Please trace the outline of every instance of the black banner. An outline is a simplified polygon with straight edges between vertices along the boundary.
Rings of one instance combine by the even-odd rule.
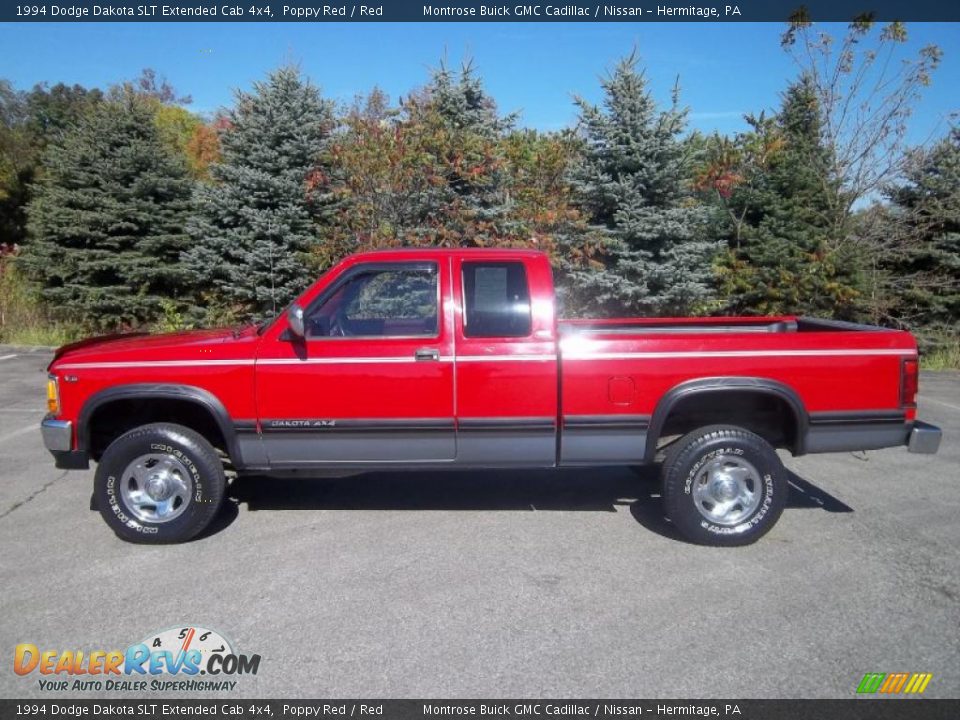
[[[143,22],[147,21],[224,22],[480,22],[489,21],[534,22],[723,22],[756,21],[779,22],[800,18],[816,21],[849,21],[868,16],[878,21],[960,21],[960,3],[955,0],[699,0],[621,0],[543,3],[499,3],[489,0],[376,0],[360,3],[349,0],[322,2],[303,0],[185,0],[168,2],[111,0],[64,0],[57,2],[38,1],[34,2],[4,2],[0,8],[0,22]]]
[[[524,720],[572,720],[576,718],[597,718],[612,720],[637,717],[658,718],[725,718],[744,720],[946,720],[960,718],[960,700],[926,700],[914,699],[786,700],[408,700],[179,700],[149,699],[130,701],[108,700],[0,700],[0,716],[5,720],[30,717],[53,719],[87,717],[159,718],[278,718],[384,720],[434,720],[438,718],[516,718]]]

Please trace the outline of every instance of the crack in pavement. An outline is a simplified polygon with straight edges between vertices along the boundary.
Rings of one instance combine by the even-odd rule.
[[[53,485],[66,477],[69,471],[65,470],[59,476],[46,483],[36,490],[23,500],[16,502],[0,515],[0,520],[2,520],[16,510],[29,503]]]

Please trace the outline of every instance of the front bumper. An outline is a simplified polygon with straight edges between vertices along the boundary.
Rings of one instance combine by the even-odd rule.
[[[914,422],[908,438],[908,451],[912,453],[931,454],[937,453],[941,441],[942,433],[938,427],[918,420]]]
[[[58,420],[51,418],[45,418],[41,424],[41,431],[45,447],[50,451],[55,460],[55,464],[58,469],[89,469],[89,457],[86,451],[76,451],[72,449],[73,428],[71,422]]]
[[[45,418],[41,424],[41,430],[45,447],[52,452],[55,451],[70,451],[72,448],[72,423],[68,421],[57,420],[50,418]]]

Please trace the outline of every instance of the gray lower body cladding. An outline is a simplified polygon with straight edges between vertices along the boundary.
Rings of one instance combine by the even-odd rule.
[[[565,416],[560,438],[553,418],[471,418],[454,423],[453,419],[316,420],[237,421],[233,425],[236,457],[231,457],[237,469],[252,472],[326,468],[348,469],[457,467],[464,468],[588,466],[644,463],[651,418],[644,416]],[[814,413],[809,416],[801,452],[810,453],[840,452],[906,446],[914,453],[937,453],[941,436],[940,429],[921,421],[908,421],[902,412],[866,411],[850,413]],[[85,450],[66,450],[47,432],[44,437],[60,468],[85,469],[90,458]]]
[[[556,462],[556,429],[554,418],[479,418],[461,420],[456,426],[452,420],[440,419],[345,421],[297,421],[296,425],[283,421],[267,421],[261,424],[262,452],[270,468],[306,467],[329,465],[352,467],[391,465],[415,466],[452,465],[471,467],[551,467]]]
[[[882,412],[840,413],[816,413],[810,415],[804,446],[805,453],[823,453],[880,449],[890,447],[907,446],[911,452],[930,454],[937,452],[941,435],[940,429],[921,421],[908,421],[902,412]]]

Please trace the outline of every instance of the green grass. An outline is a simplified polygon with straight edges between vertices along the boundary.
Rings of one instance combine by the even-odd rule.
[[[955,370],[960,369],[960,339],[939,348],[931,353],[921,356],[921,367],[925,370]]]
[[[59,346],[78,339],[83,335],[79,326],[52,320],[40,300],[36,291],[19,273],[11,259],[7,257],[0,262],[0,343],[14,345],[24,345]]]
[[[50,346],[57,347],[80,339],[84,335],[77,328],[56,323],[41,324],[13,327],[8,326],[0,329],[0,343],[12,345],[33,346]]]

